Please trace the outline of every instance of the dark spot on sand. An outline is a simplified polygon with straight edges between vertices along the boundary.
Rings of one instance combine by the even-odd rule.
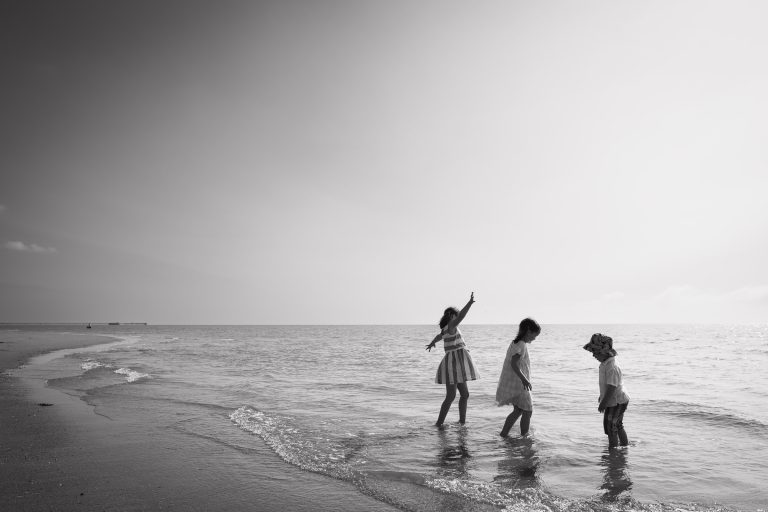
[[[49,403],[38,403],[39,406],[52,406],[55,404]]]

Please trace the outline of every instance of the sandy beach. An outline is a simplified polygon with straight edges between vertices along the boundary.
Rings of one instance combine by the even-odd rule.
[[[8,369],[16,368],[35,355],[60,349],[82,347],[114,341],[110,337],[0,330],[0,509],[9,511],[68,510],[92,511],[115,510],[125,511],[144,510],[214,511],[218,510],[375,511],[395,510],[384,503],[363,495],[351,484],[301,470],[286,464],[266,448],[257,446],[247,454],[224,445],[154,426],[151,417],[132,417],[130,421],[102,416],[79,398],[6,373]]]

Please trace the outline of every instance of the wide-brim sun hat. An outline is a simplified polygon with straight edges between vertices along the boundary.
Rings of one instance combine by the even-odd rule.
[[[583,346],[583,349],[589,351],[594,355],[604,354],[611,357],[616,355],[617,353],[612,346],[612,338],[600,333],[596,333],[591,336],[590,342]]]

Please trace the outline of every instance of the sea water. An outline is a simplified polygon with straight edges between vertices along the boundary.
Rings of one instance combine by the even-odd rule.
[[[522,438],[516,424],[506,440],[498,435],[509,408],[494,405],[495,389],[508,344],[517,332],[514,325],[463,325],[462,331],[481,378],[468,384],[470,395],[466,425],[459,425],[457,399],[442,430],[433,426],[446,390],[433,382],[443,351],[424,349],[438,330],[433,326],[132,326],[94,326],[88,333],[114,335],[121,340],[108,345],[65,351],[36,363],[51,386],[80,395],[101,414],[117,416],[139,410],[151,416],[156,427],[174,429],[221,446],[221,450],[249,451],[243,438],[265,445],[289,465],[353,483],[360,492],[405,510],[694,511],[768,510],[768,380],[763,373],[768,364],[768,325],[544,325],[541,335],[528,347],[531,361],[534,411],[529,434]],[[582,348],[594,331],[612,336],[630,400],[624,423],[631,445],[609,451],[598,408],[598,362]],[[46,329],[73,332],[73,327],[53,326]]]

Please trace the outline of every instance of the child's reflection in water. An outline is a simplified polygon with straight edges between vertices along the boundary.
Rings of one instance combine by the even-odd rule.
[[[498,462],[498,474],[494,479],[496,482],[503,483],[512,487],[533,487],[537,485],[538,479],[538,472],[540,461],[537,451],[536,443],[532,437],[520,437],[518,438],[508,438],[504,443],[506,452],[503,458]]]
[[[631,494],[632,482],[629,474],[627,461],[628,451],[626,448],[616,448],[612,449],[607,449],[602,453],[600,464],[604,470],[603,482],[599,489],[604,491],[602,497],[603,501],[615,502],[621,499],[627,499],[631,498]]]
[[[466,429],[461,427],[451,432],[444,430],[438,430],[439,443],[437,463],[439,475],[448,477],[457,478],[463,477],[467,475],[468,471],[467,465],[471,456],[466,446]]]

